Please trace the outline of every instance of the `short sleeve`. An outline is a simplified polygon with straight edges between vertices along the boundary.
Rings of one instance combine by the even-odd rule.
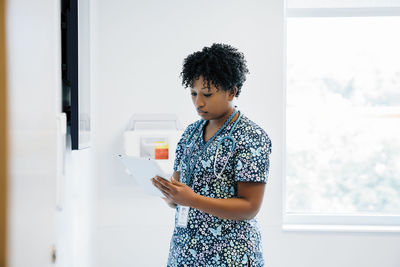
[[[193,123],[188,126],[187,127],[181,137],[177,145],[175,153],[175,157],[173,169],[175,171],[181,172],[181,161],[183,153],[185,148],[186,142],[188,138],[198,122],[194,123]]]
[[[238,147],[238,151],[237,151],[234,164],[235,164],[234,178],[236,182],[258,182],[267,183],[269,172],[270,161],[269,159],[271,152],[271,141],[267,134],[263,131],[256,130],[261,134],[254,132],[249,135],[245,136],[242,140],[242,145]]]

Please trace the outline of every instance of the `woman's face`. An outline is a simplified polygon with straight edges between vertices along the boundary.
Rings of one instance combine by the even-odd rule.
[[[218,119],[222,117],[228,112],[232,109],[231,101],[233,100],[235,93],[230,91],[219,90],[212,84],[210,84],[210,88],[207,88],[207,83],[204,83],[203,77],[201,75],[198,80],[194,80],[193,85],[191,89],[191,95],[193,103],[194,104],[199,115],[205,120],[211,120]]]

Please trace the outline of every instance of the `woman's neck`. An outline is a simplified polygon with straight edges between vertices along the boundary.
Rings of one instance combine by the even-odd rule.
[[[213,120],[209,120],[208,123],[208,125],[212,128],[218,129],[223,126],[226,121],[234,111],[234,107],[231,107],[226,113],[219,118]],[[231,121],[235,121],[237,119],[238,115],[238,112],[232,119]]]

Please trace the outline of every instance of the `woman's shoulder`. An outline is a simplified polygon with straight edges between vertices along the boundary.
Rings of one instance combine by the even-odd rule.
[[[185,129],[183,135],[184,136],[190,135],[195,129],[198,124],[203,120],[200,119],[198,120],[197,120],[193,122],[188,124]]]
[[[246,143],[253,142],[262,143],[266,145],[270,148],[271,146],[271,140],[267,132],[263,128],[253,121],[243,114],[242,117],[238,125],[237,129],[234,131],[238,133],[238,138],[244,142],[242,143]]]
[[[268,137],[268,133],[260,126],[255,122],[248,118],[247,116],[243,115],[239,123],[238,124],[238,129],[239,127],[241,131],[247,134],[249,134],[259,136],[263,136]]]
[[[190,122],[188,126],[187,126],[185,131],[194,129],[194,127],[195,129],[197,125],[203,121],[200,119],[198,120],[197,120],[191,123]]]

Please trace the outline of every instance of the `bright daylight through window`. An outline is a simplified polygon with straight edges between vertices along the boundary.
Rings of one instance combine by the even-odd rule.
[[[286,146],[286,213],[371,214],[391,214],[400,215],[400,30],[400,17],[295,17],[287,19]]]

